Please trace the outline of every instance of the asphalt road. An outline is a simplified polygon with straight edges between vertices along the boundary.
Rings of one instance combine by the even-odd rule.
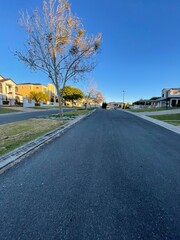
[[[179,240],[180,218],[180,173],[180,136],[161,127],[129,114],[121,111],[99,110],[69,130],[60,137],[55,139],[0,176],[0,240],[18,240],[40,239],[79,240]]]
[[[58,113],[58,109],[53,109],[51,110],[44,110],[33,112],[26,112],[7,114],[0,114],[0,125],[3,124],[19,121],[26,120],[32,118],[37,118],[41,116],[44,116],[56,113]],[[72,110],[73,109],[64,109],[64,112]]]

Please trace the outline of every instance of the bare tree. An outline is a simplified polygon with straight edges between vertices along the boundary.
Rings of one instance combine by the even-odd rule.
[[[25,46],[25,52],[17,51],[15,53],[19,60],[24,62],[31,70],[40,70],[47,74],[55,86],[58,97],[60,117],[63,115],[62,100],[63,90],[68,80],[72,79],[77,81],[83,78],[85,73],[92,71],[95,66],[94,57],[99,49],[101,38],[101,34],[94,36],[90,36],[86,34],[81,22],[76,16],[72,14],[68,0],[50,0],[48,1],[44,1],[42,11],[36,10],[33,11],[31,16],[27,13],[21,12],[20,24],[25,28],[28,36]],[[62,92],[58,91],[62,88]]]
[[[89,82],[87,90],[86,101],[87,105],[91,104],[90,103],[90,102],[95,104],[99,104],[98,105],[104,101],[105,100],[101,92],[98,90],[97,83],[91,79]]]
[[[90,79],[88,83],[87,89],[86,91],[87,93],[85,97],[86,101],[86,108],[94,98],[97,91],[97,85],[95,81],[91,79]]]
[[[94,101],[96,105],[97,103],[98,105],[105,101],[105,99],[100,91],[97,91],[95,95]]]

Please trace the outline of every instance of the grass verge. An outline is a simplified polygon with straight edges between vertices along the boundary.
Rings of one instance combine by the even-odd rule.
[[[10,113],[15,112],[22,112],[19,110],[11,109],[5,108],[1,108],[0,106],[0,114]]]
[[[70,111],[69,112],[65,112],[64,115],[67,119],[60,119],[58,115],[58,113],[55,118],[51,119],[52,114],[45,118],[33,119],[26,120],[12,123],[0,125],[0,156],[4,155],[4,154],[17,148],[28,142],[37,138],[52,130],[61,126],[68,122],[68,120],[69,120],[81,115],[84,115],[90,112],[90,110],[81,109]]]
[[[153,115],[147,116],[158,120],[160,120],[170,124],[177,126],[180,126],[180,114],[168,114],[164,115],[155,115],[151,116]]]
[[[63,117],[61,118],[59,116],[59,114],[52,114],[48,116],[43,116],[42,118],[48,119],[63,119],[61,120],[65,119],[69,120],[79,116],[84,115],[92,111],[92,109],[76,109],[78,110],[67,111],[69,112],[64,112]]]
[[[27,107],[30,109],[36,109],[45,110],[53,108],[51,107],[41,107],[38,106],[34,107]]]
[[[142,108],[138,109],[127,109],[128,111],[135,112],[151,112],[162,111],[167,110],[180,109],[178,108],[167,108],[169,109],[163,108]]]
[[[60,126],[65,125],[66,121],[55,120],[39,119],[29,119],[31,120],[26,120],[8,124],[0,125],[0,155],[2,155],[34,139]]]
[[[89,113],[91,110],[87,109],[79,109],[75,110],[67,112],[64,113],[64,116],[71,117],[75,117]]]

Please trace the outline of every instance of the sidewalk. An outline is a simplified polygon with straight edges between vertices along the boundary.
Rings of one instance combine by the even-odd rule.
[[[165,110],[161,111],[147,112],[136,112],[138,113],[134,112],[132,113],[134,113],[141,116],[142,114],[142,116],[151,115],[161,115],[172,114],[176,114],[180,113],[180,109],[174,109],[170,110]],[[128,112],[130,112],[129,110]]]
[[[165,128],[178,134],[180,134],[180,126],[175,126],[159,120],[155,119],[152,118],[147,116],[148,115],[159,115],[172,114],[176,114],[180,113],[180,109],[176,109],[172,110],[159,111],[151,112],[137,112],[137,113],[125,110],[122,110],[130,114],[132,114],[136,116],[151,122]]]

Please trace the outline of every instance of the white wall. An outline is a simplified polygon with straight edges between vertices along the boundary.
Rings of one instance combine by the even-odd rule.
[[[35,101],[33,100],[29,101],[27,98],[23,98],[23,107],[34,107],[35,105]]]
[[[3,96],[4,95],[0,94],[0,105],[4,104],[3,103]]]

